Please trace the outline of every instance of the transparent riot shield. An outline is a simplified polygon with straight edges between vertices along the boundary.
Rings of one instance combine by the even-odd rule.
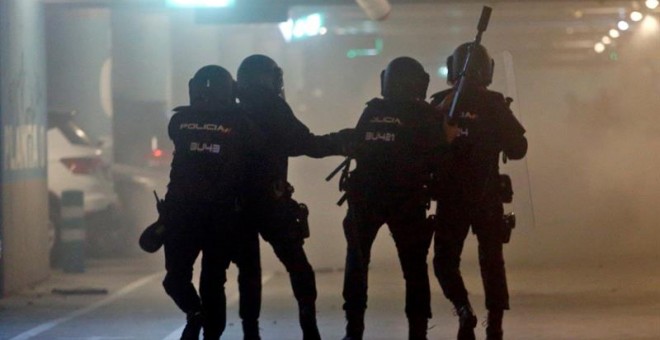
[[[508,174],[511,178],[514,193],[512,203],[505,204],[505,214],[514,212],[516,220],[516,227],[521,233],[525,229],[530,228],[534,228],[536,224],[533,200],[532,179],[528,166],[529,154],[520,160],[509,160],[505,162],[502,158],[500,161],[500,173],[504,174]],[[505,90],[504,95],[513,99],[510,105],[510,107],[517,119],[525,126],[525,116],[518,97],[514,65],[513,56],[509,51],[503,51],[500,56],[504,71],[505,79]]]

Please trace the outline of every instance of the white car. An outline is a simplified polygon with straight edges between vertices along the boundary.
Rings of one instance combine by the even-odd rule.
[[[91,137],[79,126],[73,120],[74,113],[50,111],[48,115],[49,127],[47,135],[48,163],[48,182],[51,225],[54,227],[51,259],[53,264],[57,265],[60,248],[59,241],[59,227],[62,192],[68,190],[78,190],[83,192],[87,248],[91,255],[103,255],[118,246],[117,242],[122,242],[116,238],[122,227],[119,221],[119,199],[114,187],[108,159],[101,148],[101,144]]]

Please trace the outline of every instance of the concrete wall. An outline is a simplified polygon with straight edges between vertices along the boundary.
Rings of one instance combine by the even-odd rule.
[[[170,73],[169,18],[162,10],[117,7],[112,9],[111,19],[112,49],[113,64],[112,69],[112,93],[114,113],[113,117],[115,161],[123,164],[144,165],[151,150],[151,141],[154,137],[159,140],[167,141],[167,115],[169,111]]]
[[[14,291],[28,284],[44,279],[49,274],[47,221],[48,217],[46,170],[46,82],[42,3],[37,0],[2,0],[0,4],[0,107],[1,121],[0,138],[2,147],[0,164],[2,207],[0,222],[2,230],[2,285],[4,294]]]

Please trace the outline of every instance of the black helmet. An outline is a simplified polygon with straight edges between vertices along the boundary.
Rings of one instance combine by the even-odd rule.
[[[491,84],[493,75],[494,63],[487,50],[483,45],[476,45],[471,52],[470,62],[470,66],[465,77],[477,85],[483,86],[487,86]],[[456,48],[452,55],[447,58],[447,63],[448,75],[447,80],[449,84],[455,84],[460,74],[463,70],[468,51],[468,50],[473,43],[465,43]]]
[[[235,102],[235,83],[230,73],[222,67],[215,65],[207,65],[198,70],[189,82],[189,90],[190,102],[192,106],[209,106],[213,107],[221,105],[227,105]]]
[[[278,95],[283,96],[283,74],[282,70],[273,59],[267,56],[258,54],[254,54],[245,58],[241,63],[237,72],[237,81],[239,89],[250,88],[248,87],[259,86],[264,87],[274,91]]]
[[[409,99],[425,99],[429,83],[429,75],[425,71],[422,65],[415,59],[408,57],[400,57],[391,61],[386,68],[381,73],[381,93],[384,98]]]

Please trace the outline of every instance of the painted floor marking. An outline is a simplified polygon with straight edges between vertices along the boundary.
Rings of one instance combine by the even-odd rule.
[[[162,340],[179,340],[185,326],[185,324],[175,330]],[[227,297],[227,306],[232,305],[238,301],[239,295],[237,291],[234,291],[231,295]],[[273,278],[274,274],[270,273],[262,277],[262,285],[265,285],[269,280]]]
[[[115,301],[148,283],[157,277],[162,277],[164,272],[160,272],[139,279],[127,285],[118,291],[111,295],[86,307],[74,311],[62,317],[49,321],[22,333],[8,340],[24,340],[29,339],[47,331],[61,324],[83,315],[87,314],[95,310],[111,303]]]

